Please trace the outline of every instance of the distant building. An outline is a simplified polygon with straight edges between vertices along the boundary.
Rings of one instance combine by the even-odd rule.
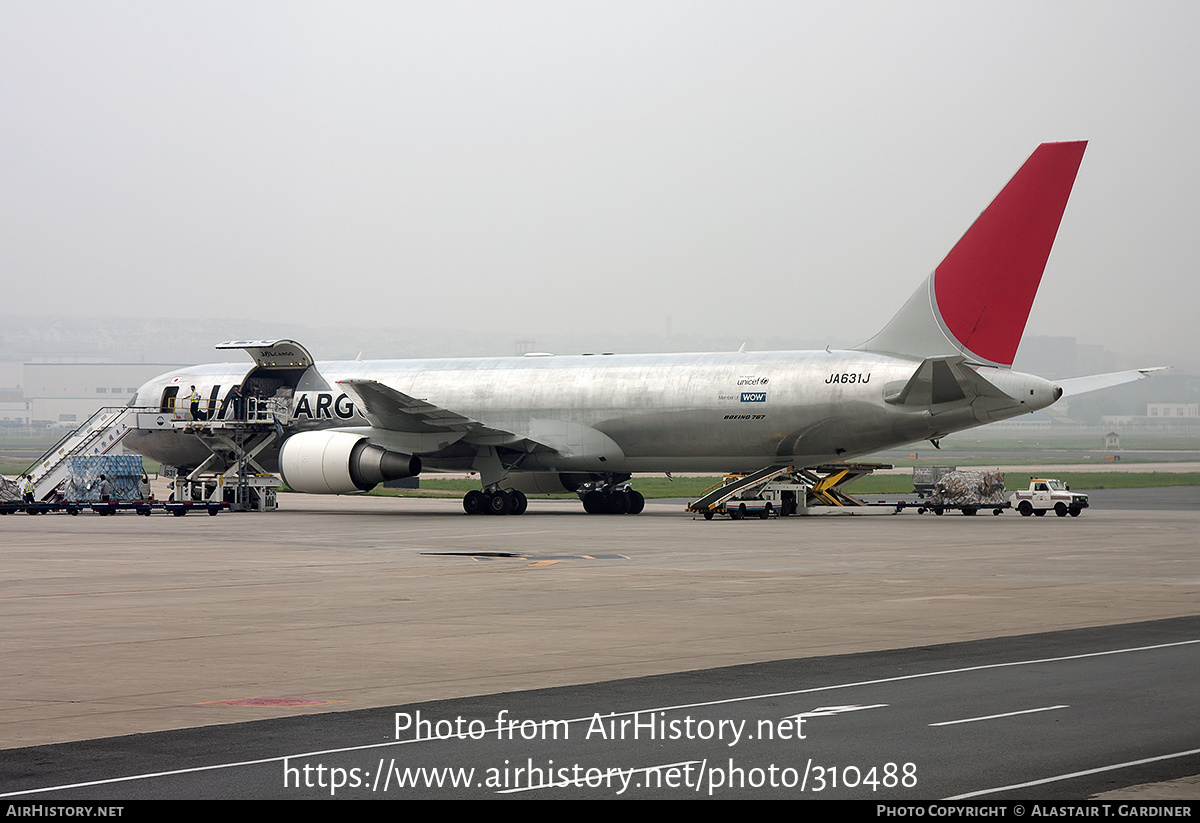
[[[24,399],[28,407],[28,422],[38,425],[81,423],[102,407],[128,405],[141,385],[156,376],[180,367],[176,364],[116,363],[66,363],[38,362],[24,364]]]
[[[0,421],[10,424],[28,425],[30,419],[29,410],[29,404],[22,391],[19,387],[2,387],[0,391]]]
[[[1166,403],[1148,403],[1146,416],[1150,418],[1200,418],[1200,404]]]
[[[1111,431],[1104,435],[1104,450],[1120,450],[1120,434],[1114,431]]]

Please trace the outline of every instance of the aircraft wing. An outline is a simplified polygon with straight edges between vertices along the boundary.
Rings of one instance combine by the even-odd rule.
[[[338,381],[340,385],[353,395],[361,412],[374,427],[405,432],[468,432],[484,428],[482,423],[405,394],[374,380],[349,379]]]
[[[338,382],[354,400],[364,416],[373,427],[427,441],[424,447],[412,447],[415,452],[426,453],[438,450],[455,441],[463,441],[478,447],[498,447],[527,452],[553,452],[565,459],[586,460],[595,458],[616,461],[624,457],[619,445],[603,432],[581,423],[547,418],[533,418],[515,426],[513,430],[501,429],[406,394],[377,381],[364,379],[349,379]]]
[[[352,397],[363,415],[373,427],[396,432],[415,434],[445,434],[454,435],[451,440],[465,438],[479,445],[500,445],[523,450],[532,450],[545,444],[513,432],[495,428],[450,410],[408,395],[375,380],[361,379],[346,379],[338,382]]]
[[[1104,374],[1087,376],[1054,381],[1063,391],[1063,396],[1074,396],[1135,381],[1149,376],[1153,373],[1167,370],[1170,367],[1151,367]]]

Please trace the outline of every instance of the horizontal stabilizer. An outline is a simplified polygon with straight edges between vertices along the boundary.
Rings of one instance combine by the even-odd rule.
[[[1111,373],[1058,380],[1054,382],[1063,390],[1063,396],[1070,397],[1143,379],[1154,373],[1166,370],[1170,367],[1152,367]]]
[[[884,401],[892,405],[924,408],[950,403],[968,404],[980,397],[991,397],[1012,400],[1009,396],[965,365],[965,357],[949,357],[929,358],[923,361],[908,381],[896,391],[885,391]]]

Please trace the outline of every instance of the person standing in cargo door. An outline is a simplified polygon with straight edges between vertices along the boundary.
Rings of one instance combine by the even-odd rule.
[[[190,407],[191,416],[193,420],[201,420],[199,412],[199,402],[200,398],[195,386],[191,384],[188,399]]]
[[[232,402],[233,420],[244,420],[246,417],[246,398],[239,383],[235,384],[231,390],[229,396]]]

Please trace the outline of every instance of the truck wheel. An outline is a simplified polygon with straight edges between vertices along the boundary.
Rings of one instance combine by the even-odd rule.
[[[1030,516],[1034,513],[1032,505],[1029,501],[1021,501],[1018,506],[1018,511],[1020,515],[1026,517]]]
[[[977,509],[974,507],[964,507],[962,510],[962,514],[966,516],[973,516],[977,513]]]
[[[711,521],[715,515],[711,509],[703,512],[703,516],[706,521]]]
[[[1070,516],[1074,517],[1078,517],[1081,513],[1081,509],[1078,507],[1070,507],[1069,512]]]
[[[940,516],[943,514],[943,509],[940,507],[936,508],[934,508],[933,511],[935,515]]]
[[[760,519],[765,520],[769,519],[772,509],[772,504],[768,502],[760,513],[759,515]]]
[[[1054,511],[1058,517],[1063,517],[1067,516],[1068,512],[1067,506],[1064,503],[1060,502],[1055,504]]]
[[[1047,510],[1045,509],[1037,509],[1033,512],[1036,517],[1041,517],[1045,515]]]

